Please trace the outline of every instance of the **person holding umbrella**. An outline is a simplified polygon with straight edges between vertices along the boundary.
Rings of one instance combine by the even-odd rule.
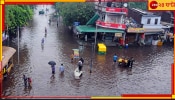
[[[56,65],[55,61],[49,61],[48,64],[51,65],[52,73],[53,74],[55,74],[55,65]]]
[[[52,73],[53,74],[55,74],[55,65],[51,65]]]

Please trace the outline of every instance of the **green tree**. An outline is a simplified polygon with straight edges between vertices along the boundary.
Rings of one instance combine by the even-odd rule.
[[[94,3],[89,3],[90,2],[86,3],[55,3],[55,8],[58,13],[59,11],[59,15],[62,17],[63,21],[64,24],[70,26],[74,23],[72,22],[80,22],[81,25],[86,24],[87,21],[91,19],[90,18],[94,15],[95,12]]]
[[[128,2],[129,9],[130,8],[138,8],[143,10],[147,10],[147,2]]]
[[[18,26],[22,26],[27,25],[28,21],[32,19],[33,14],[33,10],[32,10],[31,6],[27,5],[6,5],[5,8],[5,25],[8,26],[9,29],[12,30],[16,28]]]

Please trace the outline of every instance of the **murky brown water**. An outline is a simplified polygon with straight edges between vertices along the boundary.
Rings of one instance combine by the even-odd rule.
[[[172,45],[164,45],[161,47],[154,46],[138,47],[130,47],[127,49],[120,49],[116,47],[107,47],[107,55],[98,55],[96,51],[93,61],[92,72],[93,73],[89,74],[91,54],[91,46],[86,43],[82,52],[81,55],[85,60],[85,63],[83,69],[85,72],[80,80],[74,80],[73,72],[77,65],[70,62],[70,54],[72,53],[72,49],[78,48],[81,41],[77,41],[70,32],[59,23],[59,27],[56,26],[56,21],[52,22],[50,26],[47,22],[50,17],[43,15],[39,15],[38,12],[44,6],[40,5],[37,9],[32,22],[32,25],[23,28],[20,38],[20,53],[19,51],[20,58],[19,65],[17,58],[17,52],[16,52],[14,61],[15,65],[11,72],[8,80],[4,81],[3,88],[3,95],[6,96],[113,96],[130,93],[135,94],[155,93],[156,94],[171,94],[171,63],[173,63],[174,55],[174,50]],[[112,58],[114,53],[117,53],[118,56],[125,56],[129,57],[133,56],[136,60],[132,69],[126,68],[117,67],[112,65]],[[22,75],[25,74],[32,78],[32,89],[24,89]],[[57,61],[55,78],[51,78],[51,67],[47,63],[51,60]],[[44,28],[47,27],[48,33],[45,42],[44,47],[41,47],[41,40],[44,36]],[[65,66],[65,71],[64,76],[60,76],[58,68],[62,62]],[[9,45],[17,49],[17,39],[14,39]],[[48,4],[47,6],[49,9],[49,13],[54,12]]]

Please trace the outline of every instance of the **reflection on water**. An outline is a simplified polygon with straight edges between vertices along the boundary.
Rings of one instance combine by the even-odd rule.
[[[107,51],[106,55],[98,55],[96,50],[93,58],[92,56],[92,48],[90,44],[77,39],[65,28],[63,26],[61,22],[59,22],[59,26],[57,29],[57,24],[54,20],[50,26],[47,22],[50,17],[43,15],[39,15],[38,12],[44,6],[40,5],[37,9],[30,26],[23,28],[20,38],[20,50],[19,54],[20,58],[20,62],[18,66],[17,61],[17,54],[16,52],[14,61],[15,65],[11,73],[8,78],[8,80],[4,81],[3,88],[3,95],[6,96],[92,96],[96,95],[107,96],[112,96],[119,95],[127,93],[134,94],[148,94],[152,93],[159,94],[171,94],[171,63],[173,63],[174,56],[173,51],[174,51],[173,46],[169,45],[164,45],[160,47],[156,46],[134,47],[130,47],[127,49],[122,49],[115,47],[107,47]],[[84,58],[85,62],[83,68],[84,73],[80,80],[75,80],[73,72],[77,66],[77,61],[71,64],[70,57],[72,49],[78,48],[82,49],[81,50],[80,56]],[[126,68],[115,66],[113,66],[113,61],[112,56],[116,53],[118,57],[134,57],[135,61],[133,67],[134,68]],[[24,73],[27,76],[32,78],[32,89],[25,89],[22,77]],[[47,62],[51,60],[56,61],[56,72],[54,76],[52,76],[50,65],[49,66]],[[41,40],[44,35],[44,28],[47,27],[47,36],[45,39],[44,45],[41,45]],[[59,67],[62,62],[65,67],[64,75],[60,75],[59,71]],[[9,45],[17,49],[17,39],[15,39],[11,41]],[[53,11],[49,5],[46,6],[50,9],[48,13],[52,13]],[[93,60],[92,65],[92,74],[90,71],[91,59]]]
[[[106,60],[106,55],[97,55],[97,62],[101,64],[107,63],[105,62]]]

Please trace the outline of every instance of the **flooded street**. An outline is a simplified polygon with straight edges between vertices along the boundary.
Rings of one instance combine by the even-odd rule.
[[[126,49],[120,49],[116,47],[107,47],[107,51],[106,55],[98,55],[96,50],[94,55],[92,69],[92,73],[89,72],[91,61],[92,52],[92,48],[89,44],[84,42],[84,47],[79,55],[84,58],[85,62],[83,69],[84,73],[80,80],[76,80],[73,73],[76,67],[77,67],[77,63],[71,63],[70,56],[73,51],[71,50],[74,49],[79,48],[79,42],[83,42],[76,39],[74,35],[67,30],[60,21],[58,29],[56,21],[53,18],[51,25],[48,25],[49,15],[54,12],[53,8],[49,5],[45,6],[39,5],[35,11],[35,14],[31,23],[31,25],[23,28],[20,36],[19,45],[19,65],[18,62],[18,50],[14,57],[14,66],[7,80],[4,81],[3,86],[3,96],[119,96],[123,94],[171,94],[171,65],[174,61],[174,50],[173,45],[154,46],[136,47],[130,47]],[[119,57],[125,56],[128,57],[134,57],[135,61],[132,69],[113,66],[113,56],[115,52]],[[24,89],[23,74],[27,75],[27,76],[32,78],[32,89]],[[56,72],[54,77],[52,77],[51,66],[47,63],[52,60],[56,62]],[[10,46],[14,47],[17,51],[18,43],[17,37],[10,42]],[[39,15],[38,13],[44,6],[44,10],[49,7],[49,11],[47,15]],[[64,75],[59,75],[59,66],[63,63],[65,67]],[[47,27],[47,35],[48,36],[44,37],[45,27]],[[42,38],[45,38],[44,46],[41,45]]]

